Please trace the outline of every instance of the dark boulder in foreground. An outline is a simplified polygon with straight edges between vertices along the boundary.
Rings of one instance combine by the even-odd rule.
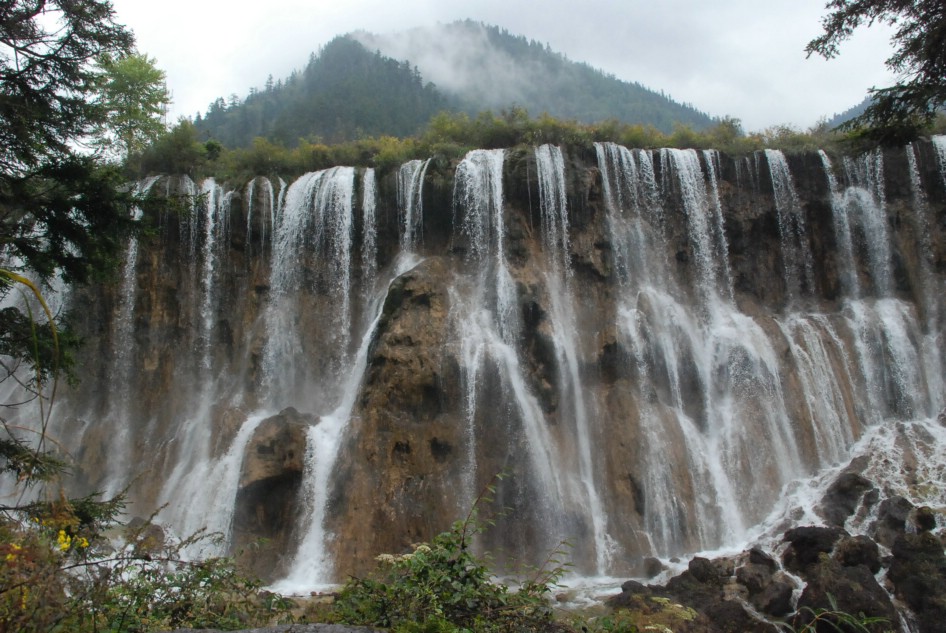
[[[612,609],[626,611],[642,630],[652,624],[678,631],[709,633],[748,632],[767,633],[789,627],[800,628],[819,618],[818,630],[853,631],[845,621],[861,618],[874,619],[862,630],[879,633],[890,631],[902,632],[905,620],[916,633],[941,633],[946,621],[946,560],[942,530],[937,531],[938,511],[925,506],[918,508],[900,496],[871,500],[877,509],[876,519],[863,525],[868,534],[852,535],[842,527],[866,494],[878,491],[874,484],[860,475],[844,474],[830,487],[820,507],[829,525],[798,526],[784,532],[782,541],[786,544],[779,557],[756,546],[738,555],[716,559],[693,557],[687,569],[661,586],[629,581],[622,585],[622,592],[606,601]],[[690,614],[684,623],[676,622],[681,614]],[[889,549],[891,554],[881,556],[881,545]]]

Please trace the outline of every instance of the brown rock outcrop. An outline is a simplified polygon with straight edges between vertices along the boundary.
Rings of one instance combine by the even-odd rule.
[[[256,429],[245,450],[233,518],[232,549],[255,574],[269,578],[284,571],[289,557],[293,551],[294,521],[297,517],[300,503],[299,494],[303,476],[306,447],[306,430],[316,422],[312,416],[304,415],[292,408],[287,408],[278,414],[262,421]]]

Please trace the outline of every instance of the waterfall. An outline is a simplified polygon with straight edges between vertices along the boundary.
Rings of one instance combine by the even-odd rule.
[[[764,152],[768,163],[774,195],[780,233],[782,240],[782,256],[784,280],[789,303],[799,300],[803,291],[812,289],[813,279],[811,250],[809,245],[806,224],[786,159],[781,151],[768,149]]]
[[[397,178],[398,196],[398,207],[401,218],[401,249],[407,251],[413,251],[417,248],[423,221],[423,181],[431,159],[424,160],[412,160],[402,165],[399,170]]]
[[[611,230],[628,234],[612,238],[616,244],[633,244],[640,262],[624,286],[615,324],[626,339],[633,367],[639,380],[640,423],[646,476],[642,485],[646,529],[655,552],[668,556],[687,548],[714,548],[740,540],[751,523],[759,518],[759,504],[802,471],[801,460],[781,382],[782,368],[769,335],[755,322],[729,304],[731,277],[724,259],[728,249],[718,215],[718,191],[715,182],[715,156],[706,156],[706,174],[696,151],[662,150],[662,163],[670,168],[675,181],[664,175],[664,190],[679,191],[695,268],[693,283],[700,301],[691,308],[667,277],[647,271],[666,257],[660,253],[668,242],[656,223],[622,223],[622,211],[609,204]],[[625,157],[622,164],[606,164],[613,152],[598,151],[599,171],[609,177],[608,187],[614,191],[614,173],[631,182],[637,175]],[[771,486],[753,485],[760,472],[772,481]],[[668,468],[667,455],[672,463],[686,463],[686,469]],[[766,438],[767,451],[757,450],[758,438]],[[680,497],[683,489],[692,489],[691,502]],[[641,211],[641,215],[658,215],[660,210]]]
[[[202,297],[199,310],[200,320],[200,344],[202,351],[201,365],[204,370],[211,370],[211,348],[213,344],[212,337],[215,319],[216,299],[215,293],[220,255],[218,243],[226,235],[226,224],[229,217],[229,197],[211,177],[202,182],[200,190],[203,206],[204,233],[201,257],[204,266],[200,276],[202,288]]]
[[[267,230],[275,226],[275,217],[276,201],[274,188],[270,179],[262,176],[250,180],[246,186],[245,193],[247,211],[246,228],[248,241],[254,234],[254,220],[258,226],[260,253],[264,252],[268,239]],[[258,212],[258,218],[254,217],[257,183],[259,183],[265,205],[262,210]]]
[[[849,184],[842,197],[841,210],[846,215],[852,238],[857,250],[865,254],[868,262],[869,278],[876,293],[882,296],[889,296],[892,292],[892,265],[887,223],[885,196],[883,185],[883,161],[881,152],[863,155],[858,159],[844,158],[845,173]]]
[[[335,375],[347,362],[351,322],[351,263],[354,168],[335,167],[327,170],[305,174],[289,186],[274,235],[271,271],[272,299],[267,308],[266,319],[268,336],[263,359],[263,381],[270,402],[293,402],[302,397],[307,384],[318,375]],[[319,358],[328,365],[320,368],[313,367],[299,352],[304,346],[295,319],[300,308],[299,292],[304,289],[323,293],[331,299],[331,309],[323,315],[328,347]],[[308,392],[304,399],[312,399]],[[309,261],[313,267],[304,266]]]
[[[838,260],[841,271],[841,287],[847,297],[860,297],[860,284],[855,262],[853,241],[849,219],[846,211],[847,205],[845,198],[845,194],[839,191],[839,187],[830,159],[822,149],[819,153],[827,177],[830,195],[834,230],[838,246],[839,254]]]
[[[362,273],[362,283],[367,293],[372,291],[377,273],[377,226],[376,209],[377,188],[374,168],[369,168],[364,171],[362,179],[362,212],[363,234],[361,257]]]
[[[688,227],[690,242],[696,262],[697,288],[703,308],[708,309],[719,297],[721,291],[727,299],[733,295],[726,257],[727,250],[717,189],[713,154],[706,154],[712,196],[707,191],[699,156],[695,150],[663,149],[662,161],[671,165],[676,174]]]
[[[368,350],[380,320],[387,293],[395,279],[409,271],[420,262],[415,256],[406,253],[398,261],[383,294],[373,302],[374,319],[366,329],[343,384],[342,395],[338,404],[334,409],[320,416],[318,423],[310,427],[307,435],[304,478],[305,517],[303,523],[307,528],[293,559],[293,564],[287,576],[273,586],[273,590],[288,593],[297,592],[299,588],[309,589],[314,584],[328,584],[334,579],[333,562],[326,549],[326,542],[334,536],[327,533],[324,524],[329,484],[339,452],[341,440],[349,422],[367,364]]]
[[[520,325],[515,284],[506,261],[504,239],[504,202],[502,184],[504,150],[473,150],[457,166],[454,194],[455,213],[461,213],[460,231],[468,241],[467,257],[471,266],[468,292],[451,294],[454,328],[460,338],[461,380],[466,395],[467,437],[477,441],[476,416],[481,405],[479,388],[489,370],[498,372],[506,396],[510,397],[527,443],[532,473],[536,481],[535,492],[543,498],[542,506],[548,508],[546,536],[554,544],[568,496],[559,464],[559,455],[539,404],[529,386],[516,346]],[[467,495],[473,500],[476,472],[468,472],[466,477]],[[467,449],[472,454],[477,447],[472,443]]]
[[[719,160],[719,153],[714,150],[703,150],[703,155],[707,171],[707,181],[710,188],[708,196],[712,202],[712,234],[710,240],[712,244],[713,252],[712,258],[718,269],[717,274],[717,286],[721,286],[723,294],[723,299],[729,302],[734,301],[732,279],[729,261],[728,245],[726,240],[722,204],[720,199],[718,182]]]
[[[914,466],[936,479],[944,397],[940,228],[946,136],[895,151],[831,160],[825,153],[789,157],[772,150],[733,160],[713,150],[639,150],[601,141],[589,152],[551,145],[470,151],[455,166],[451,206],[422,195],[429,159],[389,168],[332,167],[287,181],[257,177],[230,190],[214,180],[167,179],[164,195],[194,195],[194,213],[162,214],[159,235],[131,242],[116,284],[89,291],[95,306],[113,306],[107,329],[88,322],[82,332],[95,346],[80,368],[95,386],[73,391],[60,408],[59,433],[79,429],[79,461],[90,466],[78,485],[116,491],[130,479],[138,513],[168,503],[157,517],[179,536],[207,527],[238,544],[251,529],[233,523],[253,514],[243,475],[245,455],[260,449],[259,424],[290,405],[313,422],[284,507],[288,544],[277,589],[300,591],[362,571],[375,555],[433,537],[470,505],[498,469],[511,474],[497,486],[497,503],[512,508],[477,544],[499,554],[511,545],[525,564],[539,562],[563,538],[571,539],[575,573],[597,577],[638,575],[643,557],[684,558],[702,551],[742,547],[800,520],[819,520],[812,491],[855,458],[878,483],[926,500],[897,460],[924,459]],[[157,196],[156,178],[137,185]],[[244,209],[230,208],[241,191]]]
[[[946,135],[935,135],[931,140],[937,156],[944,187],[946,187]]]
[[[111,334],[111,352],[112,362],[110,377],[116,393],[106,417],[123,421],[116,425],[118,430],[111,438],[110,452],[113,457],[109,461],[108,472],[105,476],[105,495],[115,495],[126,485],[129,477],[129,459],[132,453],[130,434],[127,421],[131,419],[130,402],[131,375],[135,347],[134,312],[137,295],[137,269],[139,244],[137,236],[132,236],[129,240],[120,275],[119,303]],[[136,197],[146,197],[161,176],[152,176],[136,184],[134,192]],[[132,209],[133,219],[140,220],[143,214],[139,206]]]
[[[602,575],[609,573],[614,544],[607,530],[608,518],[599,495],[592,446],[594,439],[584,398],[584,387],[579,365],[578,341],[580,333],[572,306],[575,299],[569,281],[572,277],[568,237],[568,214],[564,160],[559,146],[543,145],[535,149],[540,199],[540,211],[542,222],[542,240],[549,265],[546,278],[551,304],[550,319],[558,366],[564,370],[560,372],[560,390],[563,400],[570,401],[577,449],[577,494],[587,502],[595,548],[595,574]]]

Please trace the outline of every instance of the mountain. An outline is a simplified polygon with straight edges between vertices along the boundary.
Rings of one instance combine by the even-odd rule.
[[[429,83],[425,84],[417,70],[408,64],[371,52],[351,38],[340,36],[325,45],[317,55],[313,55],[303,71],[294,73],[284,81],[268,81],[264,91],[254,91],[242,102],[233,100],[228,104],[221,98],[211,105],[205,117],[199,118],[194,122],[201,133],[230,147],[246,147],[258,136],[290,146],[303,139],[339,142],[365,136],[389,135],[407,136],[418,132],[434,114],[449,107],[447,99]]]
[[[611,119],[633,124],[649,125],[668,133],[677,122],[700,130],[715,123],[709,115],[634,83],[624,82],[582,63],[573,62],[545,45],[470,20],[383,36],[359,32],[335,38],[311,57],[305,69],[277,82],[269,81],[263,90],[252,90],[244,101],[217,99],[195,123],[200,133],[231,147],[248,147],[257,136],[290,146],[302,139],[336,142],[378,135],[409,136],[421,130],[433,114],[444,110],[469,113],[523,107],[533,115],[548,113],[555,117],[588,123]]]
[[[555,117],[589,123],[612,119],[633,124],[652,125],[664,132],[670,132],[675,122],[702,129],[715,123],[709,115],[635,83],[625,82],[582,63],[572,61],[541,43],[511,34],[497,27],[467,20],[449,24],[420,28],[389,35],[377,35],[361,32],[350,34],[368,48],[398,59],[406,59],[415,64],[426,79],[435,83],[440,90],[458,99],[464,111],[474,113],[486,109],[497,110],[515,105],[523,107],[535,116],[545,112]]]
[[[871,103],[870,97],[866,97],[862,102],[840,113],[836,113],[829,118],[826,123],[829,128],[835,128],[859,116],[864,113]]]

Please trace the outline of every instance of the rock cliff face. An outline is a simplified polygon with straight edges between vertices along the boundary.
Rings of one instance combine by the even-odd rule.
[[[502,471],[494,503],[507,509],[480,545],[498,553],[497,563],[538,562],[566,538],[579,574],[643,574],[648,561],[741,544],[784,528],[807,510],[796,483],[859,456],[867,482],[912,496],[913,504],[943,508],[942,489],[927,485],[942,467],[944,431],[935,418],[944,405],[943,287],[946,271],[944,145],[942,138],[893,151],[849,158],[764,152],[736,159],[711,151],[634,151],[606,143],[590,148],[541,147],[472,151],[462,162],[413,161],[390,173],[340,167],[286,181],[261,177],[241,185],[163,176],[140,184],[154,197],[198,196],[190,213],[174,207],[151,220],[156,230],[131,245],[121,279],[72,298],[88,342],[81,389],[70,395],[62,425],[81,435],[79,487],[117,490],[130,481],[140,512],[166,502],[160,517],[182,533],[203,527],[222,531],[236,551],[265,536],[271,545],[252,559],[257,571],[292,588],[327,582],[367,570],[378,553],[402,551],[462,518],[482,490]]]

